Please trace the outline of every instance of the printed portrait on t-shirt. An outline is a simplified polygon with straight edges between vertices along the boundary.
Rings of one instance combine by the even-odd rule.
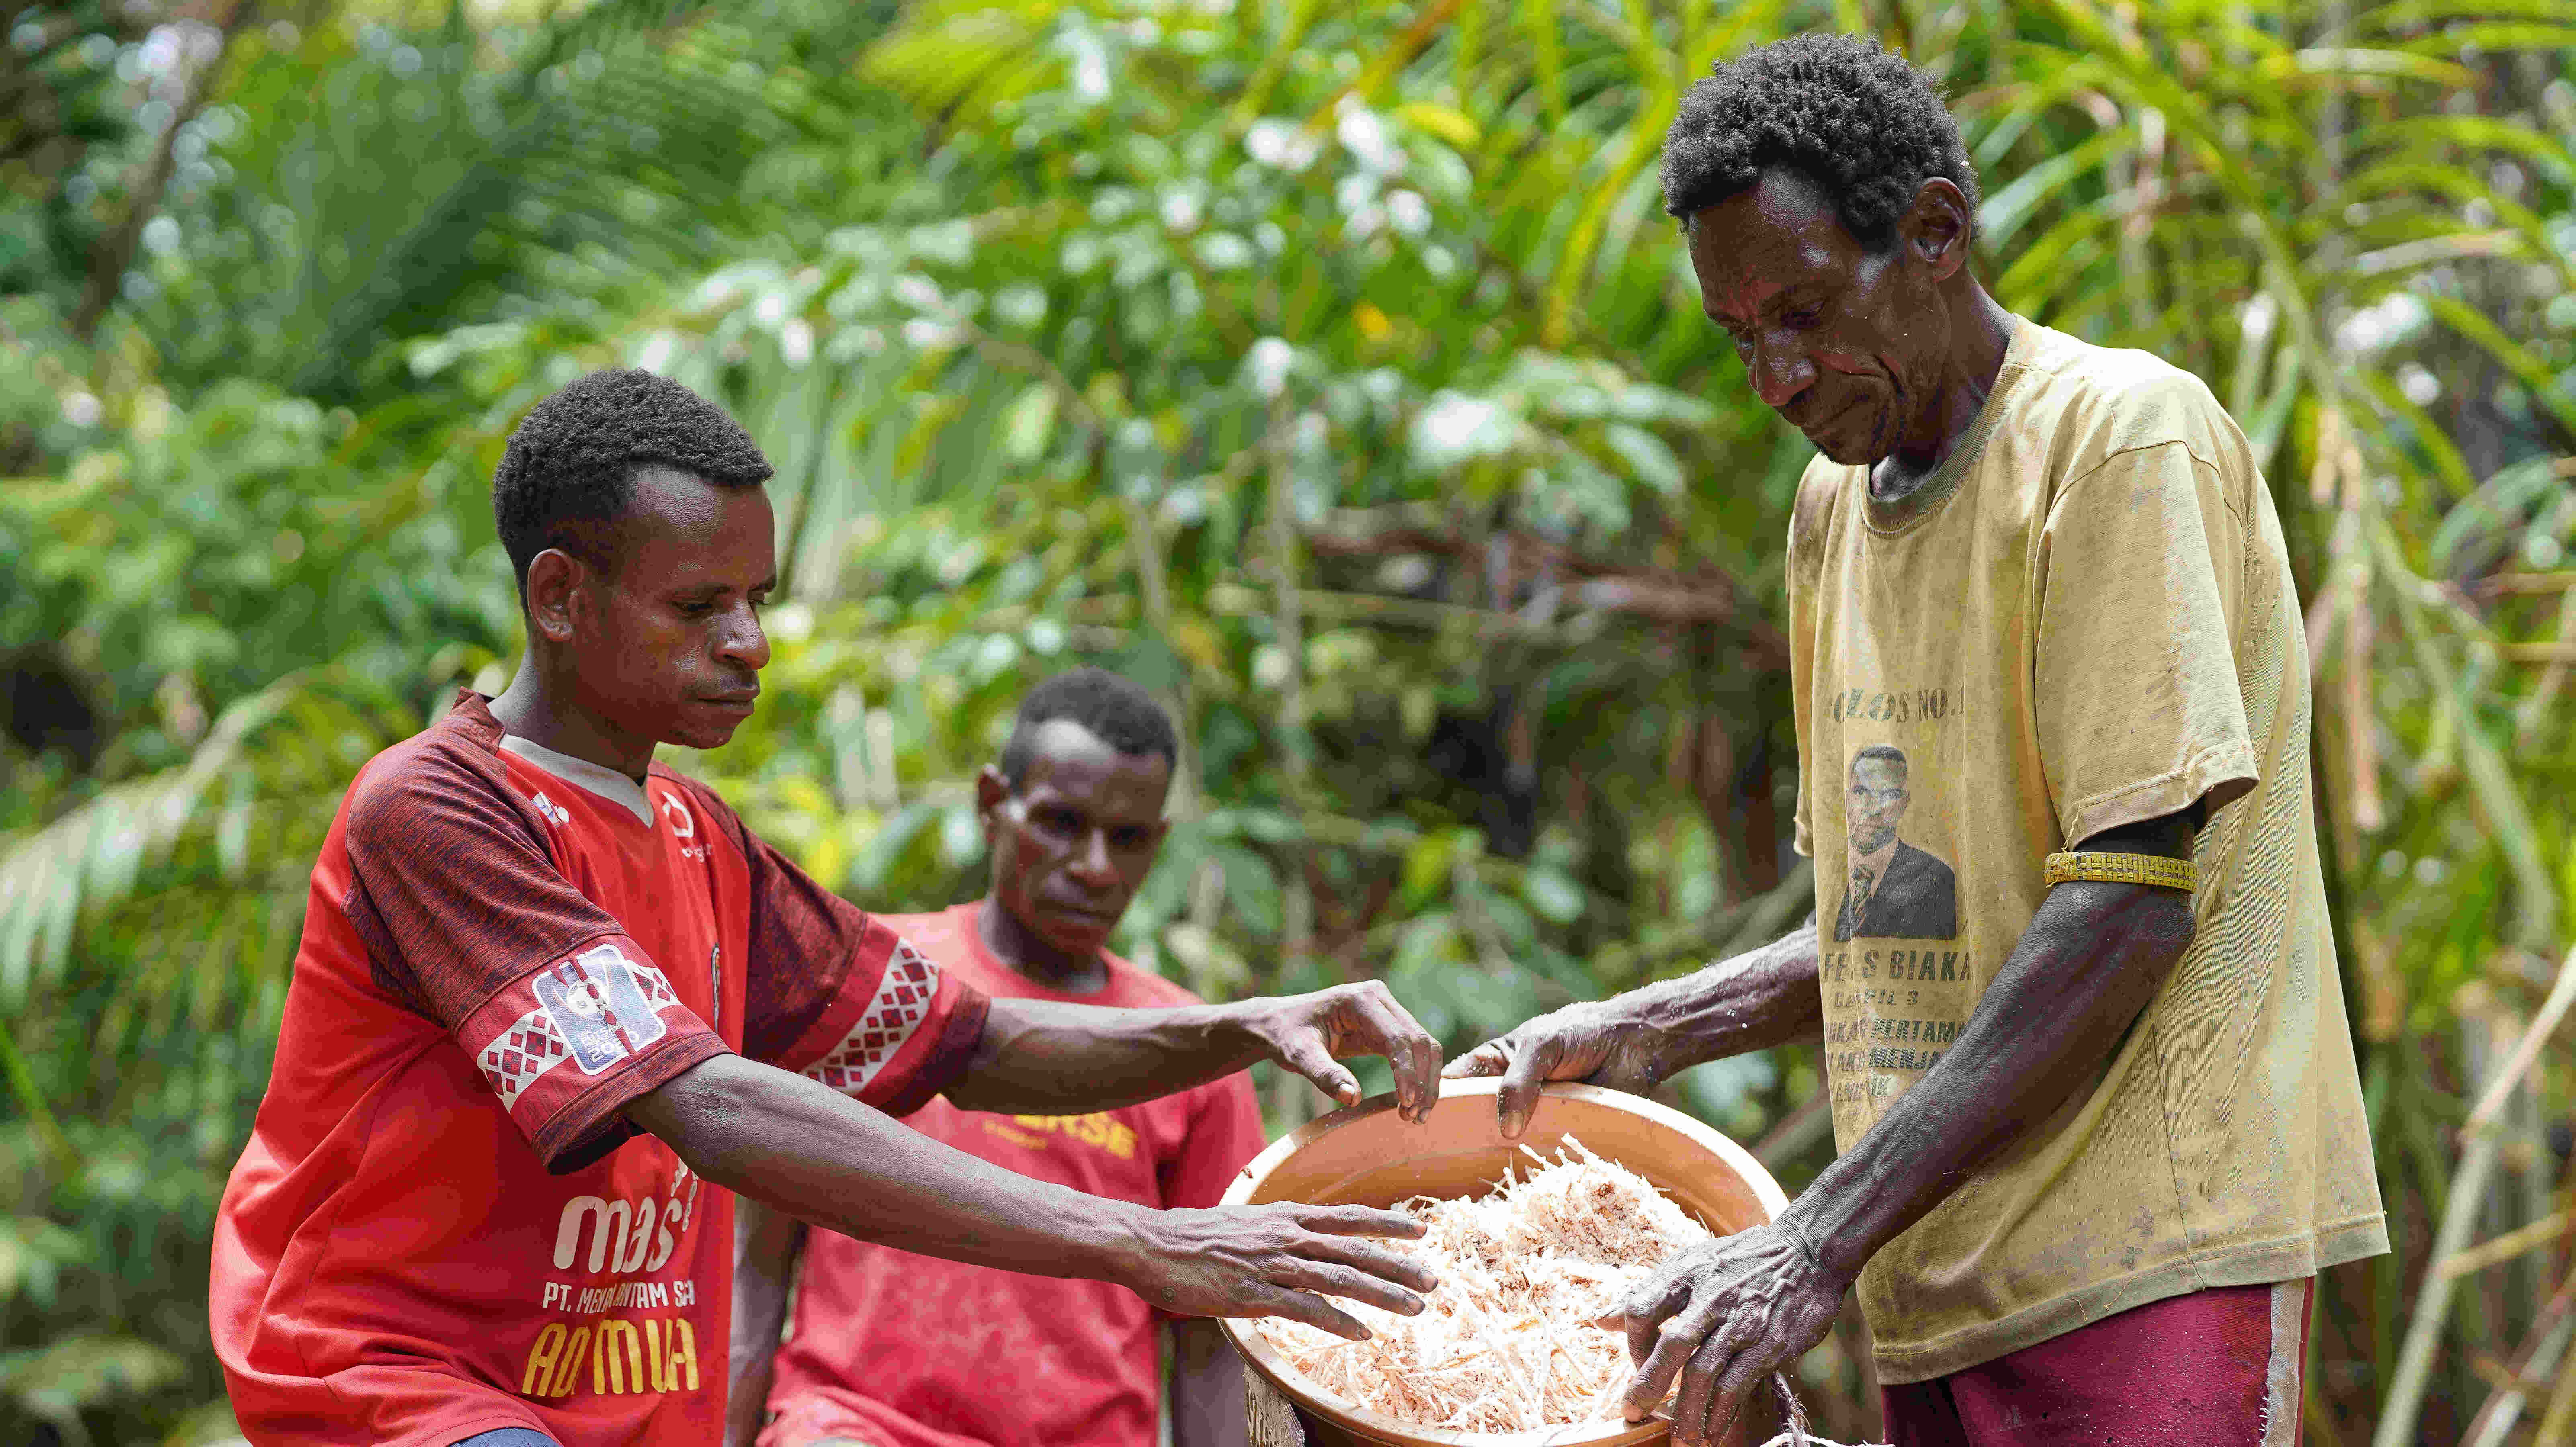
[[[1950,864],[1901,838],[1901,824],[1910,801],[1907,755],[1893,745],[1875,744],[1854,751],[1848,773],[1849,878],[1831,938],[1838,942],[1859,938],[1951,939],[1958,936],[1955,876]]]

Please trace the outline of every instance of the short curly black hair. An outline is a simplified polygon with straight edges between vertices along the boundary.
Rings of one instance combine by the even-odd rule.
[[[1695,83],[1686,93],[1666,139],[1661,174],[1667,212],[1682,220],[1756,186],[1775,167],[1802,175],[1830,199],[1846,229],[1863,245],[1882,253],[1896,244],[1896,225],[1928,178],[1948,178],[1965,195],[1972,217],[1979,199],[1978,183],[1955,121],[1927,76],[1872,40],[1837,34],[1807,34],[1787,38],[1715,66],[1712,77]]]
[[[721,408],[678,383],[641,370],[613,369],[586,374],[539,402],[514,430],[493,479],[493,504],[499,535],[523,592],[529,567],[538,552],[559,547],[604,566],[586,526],[613,523],[626,511],[639,469],[658,465],[691,474],[723,488],[757,487],[773,475],[773,466],[743,428]]]
[[[1155,755],[1176,766],[1178,754],[1177,735],[1169,715],[1147,690],[1121,675],[1096,667],[1081,667],[1050,678],[1026,695],[1019,706],[1012,732],[999,759],[999,769],[1014,790],[1023,783],[1035,749],[1035,733],[1042,724],[1061,719],[1079,724],[1123,756]]]

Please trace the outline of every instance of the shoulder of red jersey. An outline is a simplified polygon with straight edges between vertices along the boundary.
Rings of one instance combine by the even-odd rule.
[[[542,805],[513,791],[497,748],[503,731],[477,696],[468,694],[443,718],[413,736],[382,750],[363,767],[351,786],[345,807],[346,827],[352,838],[399,845],[413,840],[428,814],[452,817],[460,805],[489,823],[513,828],[529,842],[543,848]]]

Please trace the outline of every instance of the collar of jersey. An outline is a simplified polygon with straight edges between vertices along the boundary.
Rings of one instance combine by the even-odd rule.
[[[643,788],[634,780],[614,770],[540,746],[523,737],[504,734],[498,746],[574,786],[624,807],[648,828],[654,823],[652,807]]]
[[[1881,502],[1869,490],[1867,468],[1861,469],[1864,518],[1871,531],[1885,536],[1904,533],[1930,516],[1953,494],[1974,467],[1992,431],[2005,411],[2004,398],[2028,363],[2041,328],[2017,315],[1994,389],[1987,396],[1951,454],[1922,485],[1892,502]]]

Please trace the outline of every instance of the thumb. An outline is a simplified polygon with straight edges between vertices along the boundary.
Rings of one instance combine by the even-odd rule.
[[[1508,1063],[1508,1056],[1501,1039],[1487,1041],[1466,1054],[1448,1063],[1441,1073],[1443,1078],[1456,1079],[1486,1077],[1503,1073]]]

